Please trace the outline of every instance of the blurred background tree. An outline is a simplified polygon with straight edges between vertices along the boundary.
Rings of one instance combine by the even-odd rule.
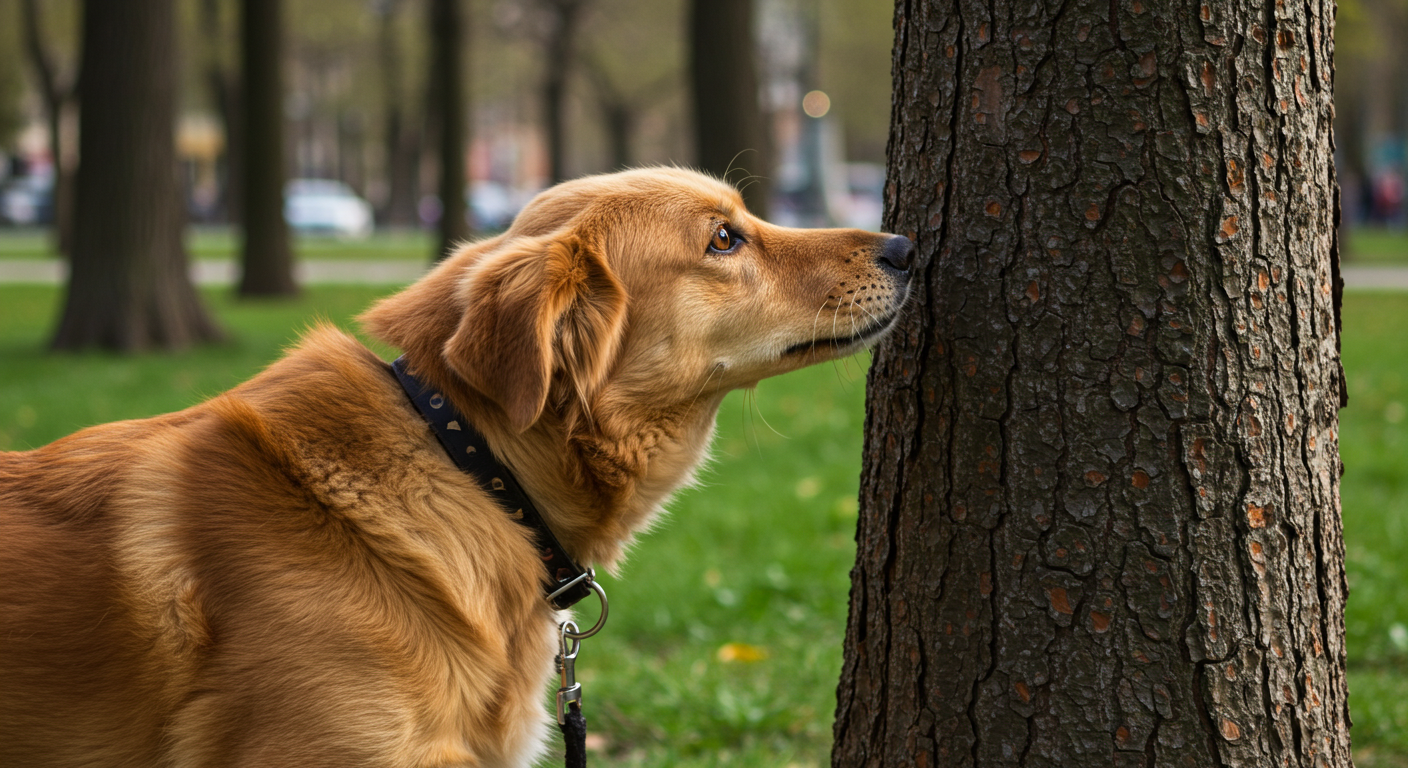
[[[214,159],[212,178],[217,180],[207,204],[208,208],[223,215],[230,224],[242,223],[241,206],[243,193],[244,149],[240,86],[235,53],[229,29],[239,24],[232,5],[221,0],[199,0],[199,34],[192,37],[196,53],[192,58],[199,60],[211,111],[216,112],[219,128],[223,132],[222,152]]]
[[[62,317],[52,343],[55,348],[69,350],[95,346],[122,351],[182,348],[221,336],[201,304],[189,277],[182,230],[186,216],[178,189],[174,138],[177,64],[175,0],[134,0],[120,5],[101,0],[86,0],[83,8],[82,81],[87,84],[80,129],[80,150],[84,158],[76,174],[75,221],[70,280]]]
[[[464,100],[451,142],[441,147],[433,56],[435,34],[446,26],[427,23],[440,0],[283,0],[281,43],[259,43],[255,60],[241,58],[244,14],[263,7],[263,0],[177,0],[178,44],[190,65],[179,72],[176,140],[186,209],[200,228],[234,226],[237,240],[252,244],[244,291],[267,294],[292,290],[273,212],[284,203],[274,189],[285,182],[295,199],[328,206],[287,206],[294,232],[364,238],[373,228],[391,233],[446,231],[426,250],[439,253],[439,242],[503,228],[532,194],[556,180],[640,164],[700,165],[722,175],[732,166],[752,176],[744,191],[750,203],[783,223],[835,223],[877,227],[888,104],[882,83],[888,74],[891,12],[886,5],[862,0],[747,0],[696,4],[682,0],[459,0],[461,83],[449,90]],[[35,204],[9,214],[0,205],[0,223],[41,224],[63,216],[64,175],[53,176],[54,161],[71,172],[78,166],[75,26],[80,16],[76,0],[16,0],[12,34],[0,35],[0,57],[29,61],[20,89],[0,93],[0,108],[19,118],[19,129],[0,139],[0,198],[30,196]],[[276,180],[266,155],[281,146],[282,183],[245,177],[252,163]],[[246,64],[265,77],[282,69],[280,85],[249,88]],[[802,100],[811,91],[827,94],[824,109],[809,117]],[[441,160],[462,169],[463,194],[450,194],[456,175],[442,172]],[[752,59],[751,84],[722,89]],[[258,115],[264,131],[280,130],[282,137],[245,135]],[[245,222],[246,205],[257,200],[266,211]],[[733,134],[747,125],[756,138],[739,141]],[[331,186],[300,185],[302,179],[334,182]],[[257,36],[278,30],[249,28]]]
[[[731,181],[742,188],[748,208],[766,217],[771,187],[772,144],[764,120],[759,83],[753,0],[690,0],[689,28],[690,74],[697,165],[703,170]]]
[[[241,89],[240,106],[242,170],[240,174],[242,190],[241,214],[243,227],[242,269],[239,291],[244,296],[270,296],[289,295],[297,293],[283,202],[286,173],[284,133],[283,16],[281,0],[242,0],[240,32]]]
[[[437,151],[437,186],[439,203],[439,244],[435,260],[444,259],[457,244],[467,240],[470,234],[465,196],[466,169],[465,160],[467,96],[465,92],[464,49],[467,39],[461,0],[431,0],[428,17],[432,56],[429,77],[430,85],[427,112]]]
[[[566,162],[567,123],[566,102],[576,59],[577,38],[583,12],[590,5],[590,0],[540,0],[540,22],[543,51],[542,116],[546,139],[548,159],[548,178],[552,184],[569,179]]]
[[[1336,62],[1335,97],[1336,162],[1342,189],[1345,226],[1351,228],[1360,227],[1401,229],[1408,221],[1405,211],[1405,180],[1408,176],[1408,153],[1404,152],[1408,136],[1408,47],[1403,44],[1408,37],[1408,3],[1401,0],[1347,0],[1338,4],[1335,41]],[[1359,255],[1353,241],[1349,245],[1350,255]]]
[[[403,20],[406,0],[379,0],[373,6],[377,19],[377,52],[382,90],[383,166],[385,200],[379,208],[379,217],[384,225],[401,228],[414,226],[417,218],[417,195],[421,130],[413,116],[416,112],[415,90],[407,81],[407,60],[410,46],[405,39],[409,33]]]
[[[22,24],[11,28],[23,28],[24,47],[31,66],[47,129],[47,145],[52,172],[52,230],[57,250],[66,255],[69,251],[72,233],[72,181],[75,170],[71,158],[74,139],[70,129],[65,136],[64,122],[73,120],[78,85],[79,67],[75,56],[64,56],[61,50],[75,51],[73,29],[78,17],[71,3],[41,5],[38,0],[21,0]],[[58,18],[48,20],[62,30],[58,45],[52,43],[46,28],[45,9]]]
[[[24,92],[23,60],[18,47],[0,45],[0,146],[12,146],[25,121],[25,117],[22,107]],[[19,10],[13,3],[0,6],[0,28],[14,29],[20,25]]]

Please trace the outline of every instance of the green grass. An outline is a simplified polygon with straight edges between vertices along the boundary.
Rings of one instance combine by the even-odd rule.
[[[349,318],[390,289],[341,287],[334,289],[308,289],[298,302],[236,302],[229,291],[206,291],[205,298],[232,336],[228,342],[179,354],[158,354],[130,357],[101,353],[53,355],[43,349],[59,312],[60,292],[50,287],[0,285],[0,450],[17,450],[39,446],[84,426],[115,420],[142,417],[182,408],[218,393],[246,379],[276,357],[313,320],[320,317],[346,324]]]
[[[1408,766],[1408,600],[1404,599],[1408,580],[1408,396],[1408,294],[1352,292],[1345,298],[1343,356],[1349,384],[1349,405],[1341,413],[1341,454],[1346,467],[1341,489],[1350,594],[1346,615],[1350,696],[1355,745],[1371,749],[1363,764]]]
[[[362,240],[341,239],[328,236],[293,236],[292,242],[296,258],[338,260],[429,260],[437,242],[431,233],[415,230],[388,231],[381,230]],[[21,229],[0,229],[0,259],[46,259],[55,257],[51,237],[46,230],[25,228]],[[187,246],[194,259],[232,259],[237,257],[240,243],[237,233],[226,227],[189,228],[186,238]]]
[[[435,245],[433,233],[415,230],[379,231],[362,240],[348,240],[325,236],[293,236],[293,244],[297,258],[341,260],[428,260]],[[1357,265],[1408,265],[1408,230],[1396,230],[1377,227],[1347,229],[1345,263]],[[0,258],[54,258],[52,239],[46,230],[31,228],[0,228]],[[239,245],[237,232],[227,227],[211,226],[188,229],[187,245],[193,257],[199,259],[228,259],[237,257]]]
[[[593,735],[604,738],[605,761],[621,766],[822,765],[827,761],[851,566],[863,401],[861,362],[800,371],[759,385],[755,401],[738,392],[726,401],[719,418],[718,458],[701,487],[684,493],[660,527],[640,541],[619,579],[604,578],[614,609],[606,631],[584,644],[578,664]],[[1351,699],[1359,764],[1375,768],[1408,768],[1408,600],[1401,599],[1408,582],[1408,413],[1408,294],[1350,293],[1346,298],[1344,356],[1352,396],[1342,417],[1341,448],[1347,468],[1342,490],[1351,595],[1347,615]],[[296,303],[240,303],[224,291],[205,294],[234,338],[229,344],[182,354],[123,358],[102,354],[55,356],[41,351],[58,307],[55,288],[0,286],[0,449],[37,446],[88,424],[165,412],[191,404],[247,378],[279,353],[315,315],[343,323],[385,290],[346,287],[309,289]],[[738,642],[761,649],[766,657],[754,662],[721,662],[720,647]],[[596,608],[581,611],[591,621]]]
[[[1353,265],[1375,266],[1408,265],[1408,231],[1374,227],[1364,227],[1347,230],[1344,247],[1345,263]]]

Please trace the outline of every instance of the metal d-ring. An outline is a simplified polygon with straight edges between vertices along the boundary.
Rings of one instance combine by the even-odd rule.
[[[568,631],[564,625],[562,631],[563,637],[580,640],[591,637],[599,632],[606,622],[609,610],[609,605],[607,597],[601,585],[595,579],[589,579],[586,584],[597,594],[601,602],[601,613],[596,623],[586,631],[578,633]]]

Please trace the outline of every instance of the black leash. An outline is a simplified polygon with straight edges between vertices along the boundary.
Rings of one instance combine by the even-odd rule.
[[[582,698],[580,684],[575,681],[575,662],[580,646],[580,639],[575,639],[577,627],[572,621],[565,621],[560,628],[560,652],[556,659],[557,668],[562,677],[562,684],[557,693],[557,713],[558,723],[564,739],[566,768],[585,768],[586,762],[585,740],[586,732],[586,721],[581,709]]]
[[[557,719],[564,738],[567,768],[586,768],[586,722],[581,708],[583,691],[575,679],[575,662],[582,640],[599,632],[606,620],[609,608],[606,596],[592,569],[583,569],[570,558],[508,468],[494,457],[485,438],[453,406],[441,393],[430,388],[407,371],[405,357],[392,362],[392,370],[416,409],[432,428],[442,446],[460,470],[476,478],[514,521],[532,530],[548,577],[545,583],[545,598],[555,609],[562,610],[571,607],[593,591],[601,598],[601,616],[593,627],[582,633],[573,621],[564,621],[560,626],[560,650],[555,662],[563,682],[557,693]]]
[[[566,718],[566,722],[560,725],[566,747],[565,768],[586,768],[585,738],[586,732],[586,722],[579,705],[573,704]]]

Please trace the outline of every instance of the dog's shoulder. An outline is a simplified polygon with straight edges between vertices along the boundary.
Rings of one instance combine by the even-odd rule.
[[[288,353],[252,379],[205,404],[209,418],[192,427],[186,441],[199,452],[187,465],[199,473],[221,473],[223,468],[238,468],[242,474],[269,475],[261,485],[283,486],[291,492],[308,494],[316,504],[333,510],[366,502],[368,494],[385,493],[407,482],[405,475],[423,470],[426,450],[425,429],[386,363],[349,334],[331,326],[323,325],[312,327]]]

